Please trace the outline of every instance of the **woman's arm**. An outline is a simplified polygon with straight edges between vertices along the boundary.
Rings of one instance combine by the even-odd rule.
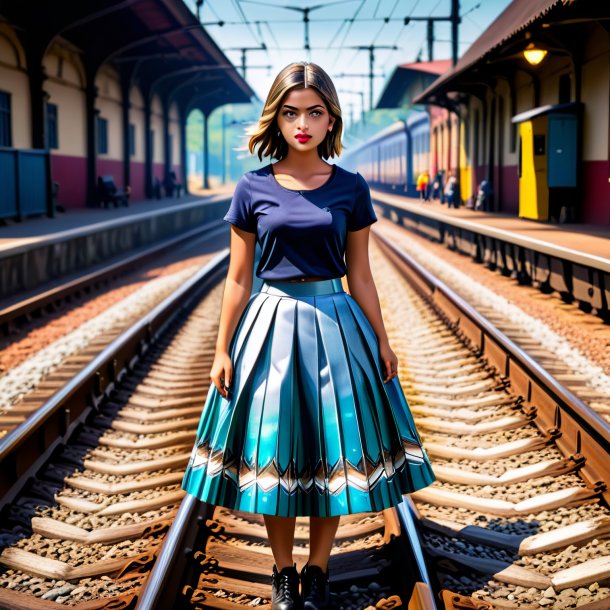
[[[256,234],[241,229],[231,224],[230,260],[226,279],[220,315],[215,358],[210,374],[212,380],[221,394],[226,397],[228,392],[222,385],[221,378],[225,381],[226,387],[231,385],[233,374],[232,364],[228,354],[229,345],[241,315],[251,295]]]
[[[346,252],[345,256],[347,271],[347,281],[350,294],[356,301],[368,319],[376,334],[379,344],[380,356],[385,368],[385,377],[384,381],[388,381],[397,374],[398,361],[396,356],[390,347],[382,316],[378,295],[370,268],[368,246],[369,242],[370,226],[367,226],[360,230],[347,232]]]

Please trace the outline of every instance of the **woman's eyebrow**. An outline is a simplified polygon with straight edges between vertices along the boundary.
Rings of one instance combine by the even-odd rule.
[[[307,110],[310,110],[318,107],[323,108],[323,106],[319,104],[315,105],[307,108]],[[298,110],[298,108],[293,106],[287,105],[285,103],[284,108],[295,109],[293,110]]]

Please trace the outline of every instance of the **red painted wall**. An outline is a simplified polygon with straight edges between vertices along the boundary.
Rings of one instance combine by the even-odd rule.
[[[52,180],[59,183],[58,203],[66,208],[86,208],[87,186],[87,177],[86,158],[80,157],[51,154],[51,172]]]
[[[142,162],[132,162],[130,170],[131,182],[131,200],[134,201],[145,199],[145,164]]]
[[[86,158],[55,154],[51,153],[51,172],[52,180],[58,182],[60,186],[59,190],[58,203],[66,208],[85,208],[87,201],[87,175]],[[132,161],[130,170],[131,178],[131,201],[145,200],[145,163]],[[112,175],[118,188],[123,188],[123,163],[119,160],[96,159],[96,177],[102,175]],[[163,182],[164,176],[164,165],[156,162],[153,167],[153,175],[157,177]],[[181,165],[173,165],[178,182],[182,182]]]
[[[124,187],[123,172],[123,163],[121,160],[101,159],[96,159],[96,182],[98,177],[108,175],[112,176],[117,187],[122,188]]]
[[[511,214],[518,215],[519,207],[519,187],[518,166],[502,166],[502,191],[501,196],[500,211]]]
[[[582,222],[606,226],[610,225],[610,184],[608,181],[608,161],[604,160],[598,161],[587,161],[583,162],[583,196],[580,204],[582,207]]]
[[[473,177],[474,181],[473,190],[474,193],[477,189],[478,191],[478,186],[482,180],[486,179],[487,169],[487,165],[479,165],[474,168]]]
[[[156,177],[162,182],[163,182],[165,174],[164,169],[164,164],[162,163],[153,163],[153,178]]]

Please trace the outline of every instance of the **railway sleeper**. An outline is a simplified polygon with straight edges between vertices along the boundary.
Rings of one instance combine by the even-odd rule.
[[[170,527],[173,521],[173,517],[177,512],[176,508],[162,518],[132,524],[89,530],[54,519],[45,517],[34,517],[31,522],[33,532],[51,539],[72,540],[85,544],[93,544],[98,543],[109,544],[140,537],[163,533]]]
[[[581,465],[569,458],[558,460],[546,460],[520,467],[507,470],[500,476],[493,476],[439,464],[434,467],[435,475],[439,481],[469,485],[490,485],[494,486],[507,485],[540,477],[553,475],[554,476],[576,471]]]
[[[487,513],[496,515],[509,516],[526,515],[531,513],[551,510],[577,502],[581,502],[601,495],[598,490],[585,487],[573,487],[558,491],[546,493],[515,503],[504,500],[470,496],[433,486],[415,492],[410,496],[415,500],[435,505],[448,506]]]
[[[493,432],[512,430],[521,428],[529,423],[528,418],[518,415],[500,417],[483,422],[471,423],[467,423],[456,421],[448,421],[442,418],[430,417],[426,417],[422,418],[418,417],[414,418],[417,428],[432,430],[438,433],[457,435],[469,434],[473,436],[486,434]]]

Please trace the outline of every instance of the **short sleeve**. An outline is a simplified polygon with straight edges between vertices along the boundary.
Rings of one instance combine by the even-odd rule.
[[[374,210],[370,194],[370,190],[367,181],[356,171],[357,179],[356,190],[352,210],[347,222],[347,229],[350,231],[356,231],[372,224],[378,220]]]
[[[240,179],[237,184],[228,210],[222,219],[248,232],[257,233],[256,221],[252,212],[251,189],[246,173]]]

